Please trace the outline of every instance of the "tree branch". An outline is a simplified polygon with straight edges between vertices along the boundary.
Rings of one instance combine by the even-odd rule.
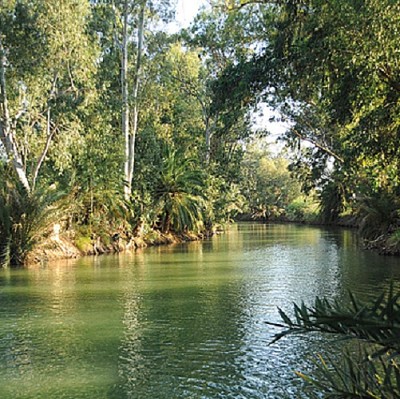
[[[327,147],[310,138],[305,136],[298,131],[298,130],[293,127],[289,130],[292,132],[300,139],[304,141],[308,142],[321,150],[331,156],[335,159],[341,163],[344,163],[344,159],[342,158]]]
[[[393,76],[390,66],[386,65],[385,65],[378,68],[378,71],[381,77],[394,89],[398,92],[400,92],[400,82],[396,79]]]
[[[32,182],[32,189],[36,188],[35,187],[39,172],[42,165],[48,152],[53,137],[55,133],[55,129],[51,130],[51,109],[49,106],[48,110],[47,119],[47,133],[46,142],[43,150],[37,162],[33,173]]]

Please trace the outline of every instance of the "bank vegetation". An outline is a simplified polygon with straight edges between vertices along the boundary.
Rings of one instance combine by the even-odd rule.
[[[358,227],[368,246],[384,253],[400,253],[399,189],[400,69],[398,44],[399,4],[390,0],[278,1],[218,1],[200,11],[190,27],[174,33],[171,27],[175,11],[173,2],[144,0],[93,1],[4,0],[0,12],[0,252],[3,265],[23,265],[31,259],[57,247],[71,255],[117,251],[152,243],[207,236],[239,216],[262,220],[302,221],[334,224],[342,221]],[[284,123],[281,152],[265,144],[272,130],[268,115]],[[254,119],[263,110],[267,115]]]

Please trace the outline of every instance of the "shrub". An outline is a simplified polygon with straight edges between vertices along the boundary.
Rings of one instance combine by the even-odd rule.
[[[59,219],[59,212],[62,208],[61,203],[62,194],[50,188],[39,188],[29,194],[23,186],[23,185],[11,178],[0,181],[0,262],[2,266],[20,266],[26,263],[27,256],[41,241],[47,237],[51,230],[51,225]]]

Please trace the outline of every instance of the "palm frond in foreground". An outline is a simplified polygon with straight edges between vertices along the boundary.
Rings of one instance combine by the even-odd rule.
[[[313,306],[300,305],[294,304],[294,315],[291,319],[285,312],[279,309],[282,323],[267,323],[284,329],[275,335],[272,343],[291,334],[300,334],[312,332],[319,332],[333,334],[338,337],[359,340],[358,351],[343,350],[339,361],[328,358],[324,359],[320,356],[317,365],[317,370],[313,376],[296,373],[312,386],[315,397],[332,398],[391,399],[400,398],[400,292],[396,293],[392,284],[388,292],[382,294],[370,303],[364,304],[350,294],[350,305],[344,306],[337,302],[331,302],[325,298],[321,299],[317,297]]]

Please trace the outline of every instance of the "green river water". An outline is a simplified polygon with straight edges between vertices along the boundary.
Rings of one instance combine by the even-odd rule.
[[[289,225],[238,224],[224,234],[205,241],[146,249],[136,253],[87,258],[16,270],[0,270],[0,399],[35,398],[51,399],[68,398],[205,399],[218,398],[225,399],[258,398],[277,399],[306,397],[302,383],[294,374],[295,370],[312,371],[311,359],[315,354],[328,352],[335,343],[323,336],[288,337],[273,345],[267,345],[277,330],[267,325],[265,321],[279,321],[277,306],[290,311],[293,301],[311,302],[316,295],[345,300],[348,289],[365,298],[376,296],[392,279],[400,289],[400,258],[382,256],[358,249],[356,237],[352,231]]]

